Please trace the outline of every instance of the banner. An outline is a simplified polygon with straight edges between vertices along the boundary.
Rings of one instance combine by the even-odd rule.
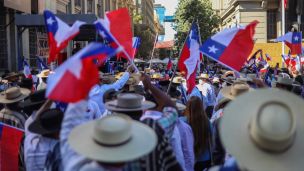
[[[56,60],[50,64],[48,62],[47,64],[49,53],[49,49],[48,45],[47,36],[45,35],[43,35],[37,32],[37,53],[39,57],[44,63],[48,65],[49,69],[50,67],[52,71],[53,70],[58,66],[57,61],[58,60]]]

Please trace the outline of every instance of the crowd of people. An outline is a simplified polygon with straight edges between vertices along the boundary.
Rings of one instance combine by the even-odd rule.
[[[44,69],[38,76],[39,82],[32,82],[32,78],[24,78],[23,72],[10,72],[0,79],[0,122],[24,130],[18,153],[18,160],[19,170],[38,171],[70,171],[74,170],[123,171],[184,171],[227,170],[231,171],[252,170],[264,171],[269,170],[302,170],[303,166],[301,159],[304,140],[300,134],[304,124],[304,116],[300,112],[304,110],[303,73],[282,68],[278,66],[268,68],[272,88],[265,84],[264,79],[267,74],[260,71],[264,66],[260,63],[257,70],[245,67],[239,72],[231,71],[218,63],[213,66],[203,67],[196,77],[196,85],[191,92],[188,91],[186,78],[177,70],[176,74],[171,70],[153,66],[139,73],[134,72],[133,66],[129,65],[125,71],[120,73],[105,73],[99,72],[99,81],[89,92],[87,98],[75,103],[67,104],[46,98],[47,78],[53,72]]]

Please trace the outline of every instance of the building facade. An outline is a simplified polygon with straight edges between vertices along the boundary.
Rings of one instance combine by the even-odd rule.
[[[253,39],[257,39],[256,43],[273,43],[277,37],[281,36],[282,31],[282,8],[281,0],[219,0],[211,0],[213,9],[215,13],[219,15],[222,21],[220,28],[221,30],[225,28],[230,28],[232,27],[246,25],[255,20],[260,21],[255,30],[256,32]],[[285,33],[289,32],[292,23],[289,20],[289,10],[296,10],[294,9],[289,9],[288,2],[285,11],[285,24],[283,27],[285,27]],[[303,30],[304,22],[303,16],[301,29]]]
[[[165,13],[166,9],[163,5],[162,7],[161,4],[154,4],[154,8],[157,12],[159,16],[159,20],[160,24],[162,24],[165,28]]]
[[[18,71],[18,56],[20,56],[21,60],[26,60],[31,68],[38,68],[37,55],[37,35],[45,35],[45,28],[43,27],[37,28],[25,27],[18,32],[14,19],[16,14],[43,14],[43,10],[49,10],[56,14],[96,14],[96,19],[100,18],[104,18],[104,13],[107,11],[112,11],[124,7],[128,8],[133,31],[133,13],[136,8],[134,0],[30,0],[18,0],[21,4],[30,2],[32,3],[29,9],[25,9],[22,5],[18,9],[3,5],[11,0],[0,0],[0,11],[1,9],[0,18],[0,74],[2,75],[5,70],[14,71]],[[68,54],[65,56],[70,57],[76,42],[70,41],[68,45],[62,52]],[[81,43],[83,48],[85,46],[89,43],[86,41]],[[19,41],[19,51],[17,48],[18,39]],[[24,12],[29,10],[31,12]]]

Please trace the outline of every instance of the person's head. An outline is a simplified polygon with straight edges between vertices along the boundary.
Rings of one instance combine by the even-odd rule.
[[[6,104],[6,107],[11,108],[17,107],[21,102],[22,100],[28,96],[31,92],[31,91],[25,88],[21,88],[18,86],[12,86],[4,91],[4,93],[0,95],[0,103]]]
[[[303,85],[303,79],[301,75],[297,75],[295,78],[295,82],[296,81],[302,85]]]
[[[18,80],[20,81],[24,78],[26,77],[23,75],[19,75]]]
[[[303,89],[300,83],[296,81],[292,83],[296,86],[293,86],[292,92],[297,95],[300,96],[302,92]]]
[[[23,106],[24,107],[28,106],[29,107],[34,111],[38,111],[41,107],[47,100],[45,97],[45,95],[46,89],[41,90],[35,91],[29,94],[29,98],[23,102],[19,104],[19,106]]]
[[[293,84],[293,79],[289,78],[279,77],[276,83],[276,88],[286,90],[290,92],[292,92]]]
[[[276,88],[286,90],[291,92],[293,87],[292,85],[288,85],[279,83],[276,83]]]
[[[209,75],[204,73],[200,75],[201,79],[200,77],[200,83],[203,84],[207,82],[209,82]]]
[[[195,159],[198,160],[205,151],[207,149],[210,131],[209,121],[204,109],[204,106],[202,101],[199,97],[195,96],[193,96],[189,98],[186,106],[185,113],[184,113],[187,118],[188,123],[191,127],[193,132],[194,138],[194,145]]]
[[[7,77],[9,81],[13,82],[17,82],[18,81],[18,77],[16,76],[18,76],[15,72],[11,72],[10,74],[9,72]]]
[[[80,49],[80,43],[76,43],[76,49]]]

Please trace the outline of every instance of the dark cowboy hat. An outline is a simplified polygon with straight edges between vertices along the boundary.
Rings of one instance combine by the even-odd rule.
[[[64,115],[64,113],[59,109],[50,109],[41,113],[39,117],[30,124],[28,130],[34,133],[41,134],[50,134],[59,132],[61,129],[61,125]]]
[[[158,85],[159,84],[161,86],[167,86],[171,83],[170,82],[169,80],[164,80],[166,81],[159,81]]]
[[[46,90],[45,89],[41,90],[35,91],[29,94],[29,99],[26,100],[22,103],[20,103],[20,106],[30,106],[34,105],[41,104],[45,103],[47,99],[45,97],[45,92]]]
[[[16,84],[17,84],[21,87],[26,87],[33,86],[33,84],[39,84],[36,82],[32,82],[32,79],[30,78],[24,78],[20,80],[22,81],[20,82],[16,82]]]
[[[177,91],[177,86],[172,84],[171,86],[168,94],[172,97],[177,97],[181,95],[180,91],[178,89]]]

